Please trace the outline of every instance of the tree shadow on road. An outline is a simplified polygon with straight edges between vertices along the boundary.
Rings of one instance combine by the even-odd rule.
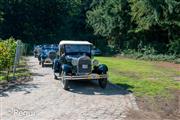
[[[97,82],[98,81],[70,81],[70,90],[68,91],[80,94],[93,95],[124,95],[132,93],[133,92],[128,89],[132,88],[134,87],[127,84],[123,84],[115,85],[109,82],[106,88],[107,89],[102,89]]]
[[[27,94],[31,93],[33,89],[35,89],[39,88],[38,85],[39,84],[28,83],[30,82],[25,81],[21,82],[15,81],[14,82],[12,81],[7,84],[3,85],[0,86],[0,97],[8,97],[10,93],[17,92],[25,92],[22,94]]]
[[[33,73],[30,74],[33,76],[42,76],[40,77],[47,75],[45,74]]]

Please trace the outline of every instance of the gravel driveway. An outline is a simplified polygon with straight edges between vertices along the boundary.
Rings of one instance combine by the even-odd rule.
[[[0,119],[5,120],[92,120],[96,119],[101,120],[124,120],[129,109],[138,109],[132,94],[128,92],[121,89],[115,85],[109,84],[105,90],[100,88],[98,84],[94,81],[95,82],[89,81],[72,81],[70,84],[71,88],[69,92],[62,89],[61,85],[59,80],[53,80],[53,74],[52,69],[49,67],[42,68],[38,63],[37,59],[33,57],[28,57],[27,59],[29,68],[32,73],[33,81],[27,82],[26,84],[20,85],[15,87],[10,90],[5,91],[3,96],[0,97],[1,101],[1,115]]]

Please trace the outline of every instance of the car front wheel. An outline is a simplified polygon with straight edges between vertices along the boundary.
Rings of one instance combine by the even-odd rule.
[[[45,66],[44,63],[44,62],[41,63],[42,65],[43,68]]]
[[[105,89],[107,85],[107,78],[101,78],[103,79],[99,79],[98,81],[101,88]]]
[[[65,79],[66,73],[67,72],[62,71],[61,76],[61,80],[63,89],[68,90],[69,88],[69,81]]]
[[[57,80],[58,80],[58,78],[54,72],[54,79]]]

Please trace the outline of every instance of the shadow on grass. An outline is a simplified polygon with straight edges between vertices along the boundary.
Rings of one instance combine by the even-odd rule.
[[[70,81],[70,87],[69,91],[72,92],[80,94],[93,95],[110,95],[108,96],[115,95],[123,95],[130,94],[133,92],[128,89],[132,88],[134,87],[126,84],[121,84],[117,85],[110,83],[108,83],[106,89],[103,89],[99,86],[98,81]]]
[[[126,84],[115,84],[117,85],[124,90],[131,92],[133,92],[129,89],[135,88],[133,86]]]

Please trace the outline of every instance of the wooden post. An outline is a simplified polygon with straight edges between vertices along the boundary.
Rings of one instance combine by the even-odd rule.
[[[20,52],[20,47],[21,41],[19,40],[15,43],[17,44],[16,48],[16,52],[14,61],[13,72],[13,79],[17,79],[15,77],[16,67],[19,60],[20,54],[19,56]]]

